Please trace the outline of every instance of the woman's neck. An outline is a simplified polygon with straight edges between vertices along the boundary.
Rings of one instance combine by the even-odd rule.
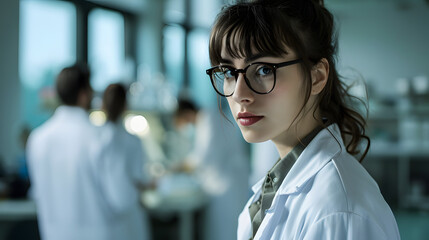
[[[297,123],[292,125],[283,133],[278,136],[271,141],[275,144],[281,158],[283,158],[306,136],[313,131],[316,127],[320,125],[320,122],[313,117],[313,114],[307,114],[304,118],[298,119]]]

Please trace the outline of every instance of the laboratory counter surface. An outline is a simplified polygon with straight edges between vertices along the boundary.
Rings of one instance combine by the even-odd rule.
[[[196,229],[194,218],[195,213],[204,208],[210,199],[204,191],[187,181],[182,185],[177,183],[181,182],[177,177],[169,178],[168,184],[165,182],[157,189],[146,191],[141,194],[141,204],[149,215],[161,218],[174,215],[178,217],[178,240],[191,240],[195,239],[194,233]],[[0,239],[6,239],[3,235],[8,234],[13,227],[20,223],[31,223],[32,232],[35,237],[30,239],[39,239],[37,229],[37,211],[35,202],[29,199],[17,200],[6,200],[0,200],[0,222],[2,223],[0,227]]]
[[[23,200],[0,200],[0,220],[3,221],[15,221],[35,219],[37,218],[37,214],[36,205],[34,201],[25,199]]]

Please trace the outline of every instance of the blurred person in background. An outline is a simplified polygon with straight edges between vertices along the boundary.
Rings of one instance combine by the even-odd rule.
[[[111,234],[108,239],[146,240],[150,239],[150,230],[147,217],[140,203],[140,193],[146,186],[149,187],[149,177],[144,174],[143,168],[144,162],[148,160],[143,148],[142,141],[137,137],[127,132],[123,126],[122,116],[126,109],[127,105],[127,93],[125,87],[120,84],[110,84],[105,90],[103,96],[102,108],[106,115],[107,121],[101,128],[101,137],[100,160],[97,165],[99,190],[105,198],[107,206],[110,211],[107,217],[109,221]]]
[[[27,145],[27,158],[33,198],[36,202],[40,234],[42,239],[47,240],[99,240],[109,239],[109,227],[104,196],[99,194],[99,184],[97,180],[98,170],[96,166],[99,144],[99,139],[97,135],[97,130],[89,121],[88,113],[93,93],[90,83],[90,73],[87,66],[77,64],[66,68],[60,72],[56,80],[56,90],[61,104],[55,111],[52,117],[39,127],[31,132]]]
[[[178,107],[175,116],[176,127],[179,129],[185,129],[191,135],[195,135],[192,150],[184,161],[184,169],[193,172],[197,177],[202,187],[209,197],[209,202],[203,213],[203,226],[204,224],[203,236],[205,240],[231,240],[236,239],[237,218],[248,197],[248,183],[250,167],[250,163],[246,149],[245,143],[240,135],[237,131],[232,123],[219,113],[219,109],[199,109],[192,101],[185,99],[179,99]]]
[[[350,239],[372,240],[385,239],[400,239],[397,225],[393,213],[383,197],[376,183],[360,163],[369,150],[369,139],[365,134],[365,118],[351,106],[353,98],[338,75],[335,65],[336,41],[333,16],[325,7],[322,0],[254,0],[240,2],[223,8],[213,26],[210,36],[209,50],[212,67],[206,71],[216,92],[227,100],[232,113],[246,141],[253,143],[271,140],[276,146],[280,157],[267,174],[253,188],[254,193],[240,214],[237,235],[238,240],[259,239],[335,239],[339,240]],[[360,143],[368,142],[367,147],[362,151]]]
[[[177,167],[186,167],[186,160],[194,149],[195,145],[195,130],[199,108],[191,101],[180,98],[178,101],[177,107],[173,115],[172,131],[169,134],[169,138],[167,142],[169,151],[170,151],[169,158],[171,166],[173,169]],[[180,169],[183,170],[187,169]]]

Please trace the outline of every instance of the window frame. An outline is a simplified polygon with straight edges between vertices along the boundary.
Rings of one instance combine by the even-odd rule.
[[[62,1],[70,2],[74,4],[76,8],[76,28],[76,39],[76,60],[79,62],[88,63],[88,17],[90,12],[95,9],[100,9],[112,11],[116,12],[122,15],[124,19],[124,35],[125,33],[124,40],[125,57],[136,61],[137,57],[137,49],[136,45],[137,39],[137,24],[138,16],[134,13],[127,11],[123,9],[113,7],[98,3],[86,1],[78,0],[57,0]],[[136,77],[136,71],[132,74]]]

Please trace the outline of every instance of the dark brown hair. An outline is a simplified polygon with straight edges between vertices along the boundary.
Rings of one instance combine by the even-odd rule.
[[[117,122],[120,117],[125,110],[127,101],[126,99],[127,93],[126,95],[126,90],[124,86],[120,84],[110,84],[105,90],[103,96],[103,108],[106,113],[107,118],[108,120],[113,122]]]
[[[78,104],[78,99],[79,93],[83,90],[91,90],[90,81],[90,72],[88,66],[84,64],[76,64],[69,67],[64,68],[59,74],[56,80],[56,89],[59,99],[66,105],[74,106]]]
[[[199,109],[193,101],[188,99],[183,98],[179,98],[178,101],[178,105],[174,115],[176,116],[174,117],[179,117],[187,113],[188,112],[192,112],[196,113],[200,110]]]
[[[326,85],[317,98],[315,112],[318,108],[323,118],[328,118],[328,123],[336,123],[339,127],[348,152],[354,155],[361,155],[359,161],[363,159],[369,150],[370,140],[365,134],[366,119],[357,111],[350,107],[352,101],[356,98],[348,93],[348,88],[340,79],[335,66],[337,46],[337,37],[335,32],[333,15],[323,6],[323,1],[317,0],[258,0],[254,1],[244,1],[224,8],[217,17],[210,36],[209,47],[210,60],[212,65],[218,65],[221,60],[221,51],[224,47],[228,54],[235,58],[242,58],[256,53],[260,53],[278,57],[288,54],[286,46],[292,49],[302,61],[300,65],[305,77],[304,86],[304,102],[300,114],[311,96],[311,69],[324,58],[329,62],[329,75]],[[364,138],[368,144],[362,154],[360,150],[360,143]],[[326,128],[325,123],[320,120],[320,124]]]

